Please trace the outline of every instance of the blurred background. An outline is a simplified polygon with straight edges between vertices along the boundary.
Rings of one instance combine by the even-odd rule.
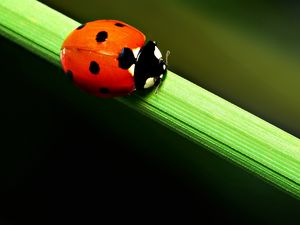
[[[118,102],[110,99],[98,99],[80,91],[68,82],[61,70],[2,37],[0,43],[2,55],[1,66],[2,81],[1,96],[1,117],[0,194],[0,224],[65,224],[79,222],[86,224],[94,221],[127,222],[145,224],[169,223],[176,221],[182,224],[295,224],[299,219],[300,201],[237,166],[207,151]],[[232,0],[228,1],[164,0],[141,1],[133,0],[123,1],[75,0],[71,1],[43,0],[42,2],[82,23],[97,19],[118,19],[137,27],[151,39],[157,41],[162,51],[170,50],[170,70],[300,138],[300,88],[300,43],[300,3],[293,1],[244,1]]]

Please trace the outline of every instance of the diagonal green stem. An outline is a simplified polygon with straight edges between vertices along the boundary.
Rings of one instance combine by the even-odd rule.
[[[168,70],[167,78],[159,90],[159,94],[151,94],[144,96],[138,94],[116,99],[121,102],[156,120],[195,142],[206,147],[213,152],[225,157],[271,182],[296,196],[300,198],[300,140],[259,118],[169,71]],[[64,39],[79,23],[34,0],[0,0],[0,30],[1,34],[30,50],[56,65],[60,65],[60,47]]]

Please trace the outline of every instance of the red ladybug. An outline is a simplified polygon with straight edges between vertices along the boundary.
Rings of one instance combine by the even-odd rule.
[[[167,70],[166,62],[162,59],[162,55],[155,42],[151,40],[147,42],[144,34],[135,28],[125,23],[115,20],[97,20],[81,25],[70,34],[63,43],[61,51],[61,60],[64,71],[74,82],[77,86],[86,91],[99,97],[114,97],[127,95],[135,90],[142,90],[150,87],[159,85]]]

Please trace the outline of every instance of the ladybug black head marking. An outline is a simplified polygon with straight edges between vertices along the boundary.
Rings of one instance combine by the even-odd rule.
[[[134,77],[136,89],[139,90],[145,89],[154,86],[158,86],[163,78],[167,71],[167,65],[165,61],[163,60],[162,55],[156,44],[156,42],[152,41],[148,41],[141,49],[137,57],[136,65],[135,66]]]

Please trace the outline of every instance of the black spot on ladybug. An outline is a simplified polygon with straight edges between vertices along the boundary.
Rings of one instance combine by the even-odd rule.
[[[119,63],[119,67],[123,69],[129,69],[131,65],[135,63],[136,61],[136,60],[132,51],[130,48],[126,48],[126,47],[122,49],[120,54],[119,55],[117,59],[118,59]]]
[[[121,23],[117,22],[116,24],[115,22],[115,26],[122,27],[126,26],[125,25]]]
[[[83,28],[83,26],[84,28],[86,24],[82,24],[75,29],[78,30],[79,30]]]
[[[100,87],[99,92],[103,94],[107,94],[111,92],[110,91],[108,88],[101,88]]]
[[[92,74],[96,75],[100,72],[100,68],[98,63],[94,61],[91,61],[90,63],[89,70]]]
[[[66,73],[66,77],[71,81],[73,81],[73,74],[71,70],[68,70]]]
[[[96,41],[99,42],[104,42],[108,37],[108,33],[105,31],[100,31],[102,32],[98,32],[98,34],[96,36]]]

